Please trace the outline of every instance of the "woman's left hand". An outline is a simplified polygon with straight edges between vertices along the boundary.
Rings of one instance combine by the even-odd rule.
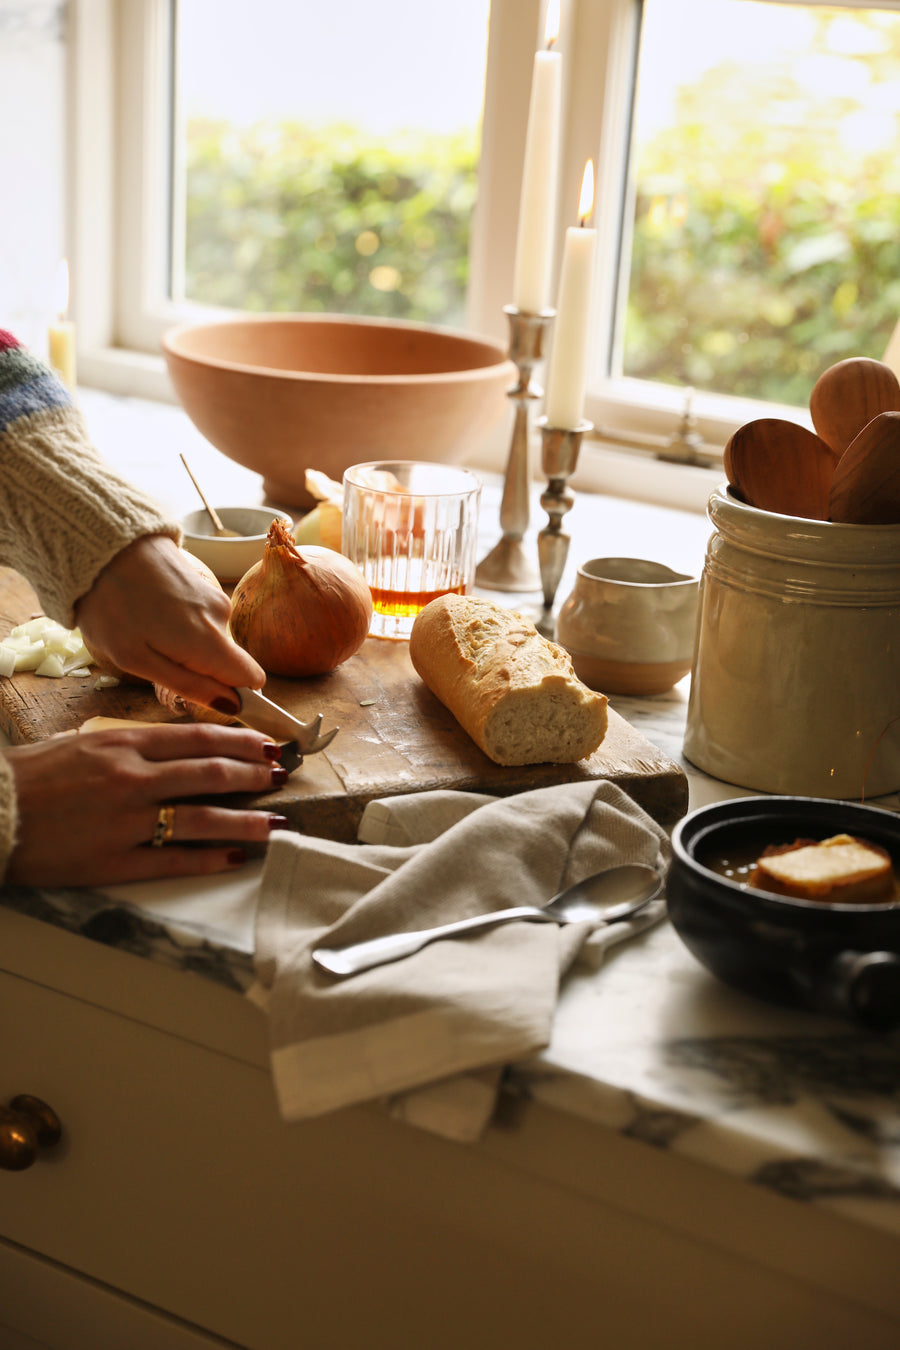
[[[245,728],[195,724],[136,725],[88,732],[68,733],[2,751],[15,779],[18,826],[4,880],[32,886],[85,886],[231,871],[248,859],[242,843],[264,844],[272,830],[288,825],[284,816],[235,804],[235,794],[263,795],[284,785],[288,773],[277,763],[278,747],[263,735]],[[158,828],[166,831],[153,847]]]

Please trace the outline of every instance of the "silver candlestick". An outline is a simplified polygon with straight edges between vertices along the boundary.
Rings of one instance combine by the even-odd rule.
[[[576,469],[582,438],[594,425],[584,419],[576,428],[561,428],[548,425],[546,417],[538,420],[542,441],[542,471],[549,480],[539,500],[548,516],[548,523],[538,534],[538,556],[543,594],[543,610],[536,625],[543,635],[553,638],[555,630],[553,607],[557,590],[565,567],[571,537],[561,529],[562,518],[574,505],[575,498],[566,481]]]
[[[540,583],[536,568],[524,550],[523,537],[528,527],[530,506],[529,401],[542,397],[543,391],[532,379],[533,367],[542,359],[545,334],[555,314],[553,309],[534,313],[519,310],[515,305],[504,306],[510,329],[509,356],[518,369],[518,383],[508,392],[515,405],[515,415],[511,444],[506,467],[499,517],[503,535],[477,567],[475,583],[489,589],[520,592],[539,590]]]

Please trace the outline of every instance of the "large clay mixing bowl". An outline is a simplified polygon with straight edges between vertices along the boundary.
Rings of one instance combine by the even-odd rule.
[[[268,498],[293,506],[313,505],[305,484],[306,469],[317,469],[339,482],[347,466],[374,459],[408,459],[457,463],[470,456],[505,412],[507,391],[515,385],[515,368],[500,344],[452,330],[399,321],[312,314],[255,316],[179,326],[164,336],[162,346],[177,396],[199,431],[223,454],[261,475]]]

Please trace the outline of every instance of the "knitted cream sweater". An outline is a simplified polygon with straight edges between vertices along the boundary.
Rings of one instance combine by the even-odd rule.
[[[102,568],[127,545],[145,534],[164,534],[180,542],[179,526],[163,516],[153,502],[108,467],[90,442],[83,419],[62,381],[9,334],[0,328],[0,565],[13,567],[32,584],[47,615],[72,628],[75,604],[90,588]],[[5,757],[0,753],[0,879],[14,844],[17,818],[13,777]]]

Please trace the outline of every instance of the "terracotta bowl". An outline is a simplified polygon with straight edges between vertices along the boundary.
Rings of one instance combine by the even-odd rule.
[[[339,482],[347,466],[374,459],[408,459],[458,463],[472,452],[504,414],[507,392],[516,382],[515,368],[500,344],[462,333],[408,322],[314,314],[256,316],[180,326],[164,336],[162,346],[177,396],[199,431],[226,456],[261,474],[267,497],[291,507],[313,505],[305,485],[306,469],[317,469]]]

